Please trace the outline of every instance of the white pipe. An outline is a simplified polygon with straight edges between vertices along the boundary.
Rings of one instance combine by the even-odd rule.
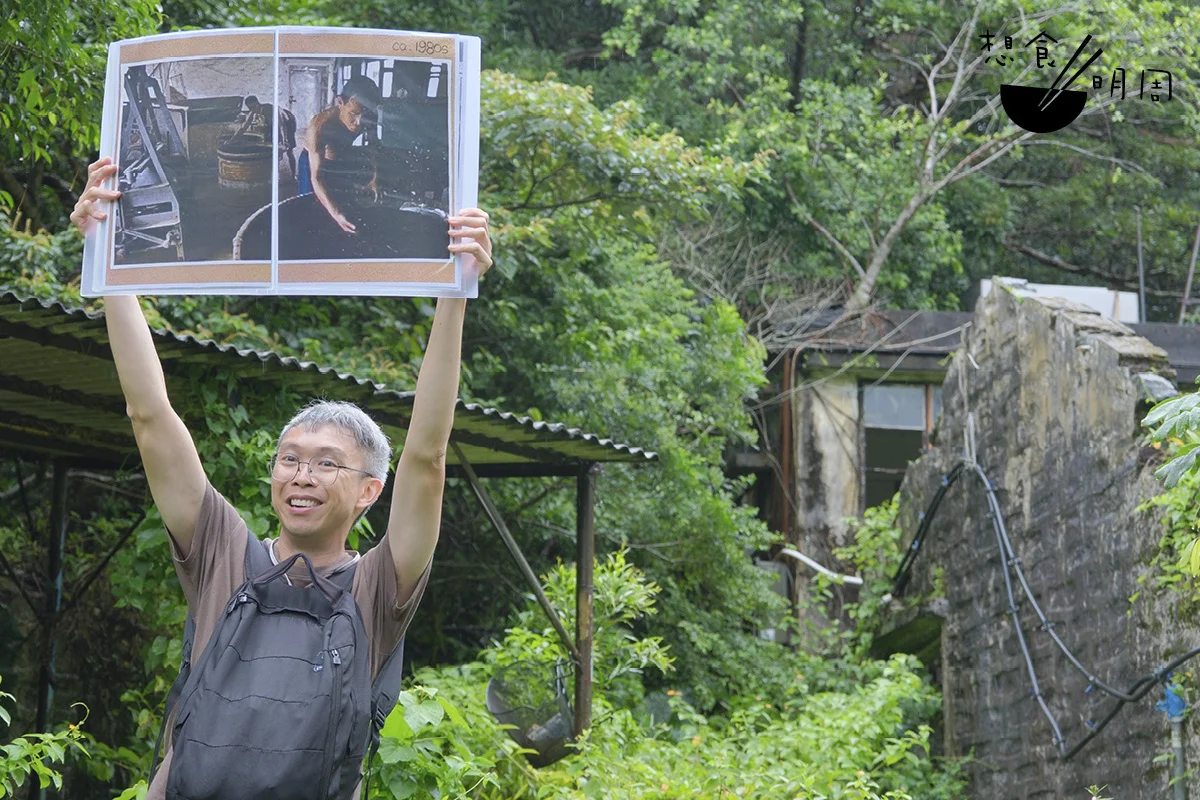
[[[820,573],[840,583],[856,585],[862,585],[864,580],[860,577],[843,575],[836,573],[821,565],[812,559],[796,550],[789,548],[784,548],[779,551],[779,554],[798,560]]]
[[[1186,781],[1185,745],[1183,735],[1183,717],[1170,717],[1171,731],[1171,737],[1174,756],[1172,767],[1174,795],[1176,800],[1188,800],[1188,789]]]

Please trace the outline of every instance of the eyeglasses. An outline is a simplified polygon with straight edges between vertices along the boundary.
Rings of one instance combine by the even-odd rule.
[[[370,472],[338,464],[329,457],[321,457],[308,461],[301,461],[296,456],[289,454],[273,456],[270,464],[271,476],[273,480],[284,483],[291,482],[297,477],[302,466],[307,466],[310,479],[314,484],[321,486],[330,486],[336,481],[341,470],[347,470],[369,476]]]

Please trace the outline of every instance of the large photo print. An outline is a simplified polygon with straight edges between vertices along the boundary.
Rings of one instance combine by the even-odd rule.
[[[462,258],[449,254],[449,216],[477,202],[479,40],[455,35],[332,29],[276,28],[193,32],[118,42],[110,47],[101,153],[115,161],[121,200],[85,253],[84,293],[127,292],[181,294],[362,294],[475,296],[474,279],[464,277]]]

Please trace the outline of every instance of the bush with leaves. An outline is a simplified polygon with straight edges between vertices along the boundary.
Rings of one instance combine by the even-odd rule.
[[[637,637],[629,627],[642,618],[655,614],[654,600],[661,588],[645,579],[643,572],[627,561],[626,551],[622,550],[611,554],[596,565],[593,583],[593,661],[594,691],[605,702],[634,707],[641,700],[642,676],[649,667],[661,673],[670,670],[673,660],[659,637]],[[496,668],[523,662],[546,667],[569,660],[569,654],[539,605],[531,605],[519,611],[503,640],[484,652],[482,661]],[[543,578],[546,595],[567,630],[575,628],[575,565],[560,564]]]
[[[51,766],[66,759],[68,750],[74,748],[87,754],[82,741],[81,723],[70,724],[63,730],[53,733],[32,733],[17,737],[0,748],[0,798],[13,796],[30,776],[36,776],[40,787],[44,789],[52,785],[57,789],[62,788],[62,775]],[[11,723],[11,714],[4,706],[5,701],[16,701],[13,695],[0,691],[0,722],[7,726]]]
[[[516,619],[536,629],[513,625],[504,640],[482,654],[484,663],[419,671],[389,720],[369,796],[374,800],[455,796],[491,800],[529,798],[632,800],[650,795],[670,797],[841,798],[860,800],[948,800],[962,796],[963,784],[956,765],[929,759],[929,721],[940,707],[940,696],[924,677],[919,663],[907,656],[855,665],[807,656],[788,663],[805,665],[773,693],[734,698],[727,714],[703,715],[688,700],[692,688],[672,689],[635,703],[632,692],[616,698],[598,670],[596,718],[574,754],[538,771],[530,767],[484,706],[485,686],[493,665],[562,656],[551,630],[536,618],[543,612],[530,600]],[[610,622],[652,610],[654,588],[617,556],[597,571],[597,614]],[[636,665],[662,645],[620,635],[597,636],[597,664]],[[570,595],[570,570],[558,569],[546,581],[548,594],[557,602]],[[666,666],[661,658],[648,663]]]
[[[1138,510],[1162,509],[1165,529],[1153,566],[1157,568],[1157,586],[1174,588],[1191,601],[1190,605],[1200,601],[1200,596],[1185,576],[1200,576],[1200,523],[1194,505],[1197,491],[1200,485],[1200,391],[1159,402],[1143,419],[1142,425],[1149,429],[1144,441],[1157,449],[1165,451],[1166,459],[1154,474],[1162,482],[1166,491],[1148,500]]]

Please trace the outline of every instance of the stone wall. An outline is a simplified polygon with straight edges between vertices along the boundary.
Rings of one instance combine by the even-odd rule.
[[[975,418],[977,460],[995,485],[1010,538],[1038,601],[1062,638],[1099,678],[1121,689],[1200,640],[1194,626],[1175,621],[1169,601],[1146,590],[1134,605],[1130,600],[1162,533],[1157,518],[1134,512],[1143,500],[1161,490],[1139,440],[1139,421],[1146,409],[1138,373],[1171,374],[1165,353],[1120,324],[1064,300],[1019,298],[1007,291],[994,291],[978,305],[966,345],[975,364],[957,353],[944,385],[944,408],[931,453],[909,467],[901,494],[902,524],[909,538],[943,476],[962,458],[968,410]],[[1127,705],[1103,733],[1069,763],[1060,761],[1051,730],[1036,704],[1008,608],[1000,553],[979,479],[966,474],[948,491],[917,561],[911,592],[929,591],[935,566],[944,569],[945,593],[941,673],[945,702],[945,744],[948,754],[972,755],[970,797],[976,800],[1019,798],[1085,798],[1088,784],[1108,785],[1105,795],[1126,800],[1167,797],[1167,766],[1152,759],[1171,750],[1167,716],[1153,707],[1163,692],[1157,688],[1139,703]],[[1018,608],[1044,696],[1071,747],[1089,732],[1087,720],[1100,720],[1115,702],[1089,685],[1040,629],[1029,603]],[[1200,745],[1188,723],[1190,762],[1200,764]],[[1193,777],[1190,789],[1200,792],[1200,777]]]

